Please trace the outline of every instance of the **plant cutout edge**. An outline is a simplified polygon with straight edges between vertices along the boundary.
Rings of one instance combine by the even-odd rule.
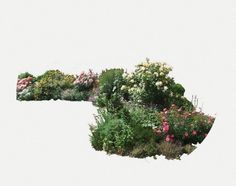
[[[42,100],[53,100],[82,101],[91,101],[94,105],[98,107],[98,115],[95,117],[96,121],[96,125],[90,125],[90,139],[92,147],[96,150],[101,151],[105,151],[109,154],[117,154],[123,156],[128,156],[138,158],[154,157],[155,158],[159,155],[164,155],[166,159],[179,159],[184,154],[189,154],[196,149],[196,145],[201,143],[205,138],[209,132],[215,120],[215,118],[197,110],[197,98],[195,97],[190,101],[184,96],[185,90],[181,84],[175,82],[173,77],[169,75],[172,69],[165,63],[161,63],[147,60],[137,65],[134,71],[129,73],[121,69],[106,69],[100,74],[95,73],[91,70],[88,72],[82,72],[77,76],[65,74],[57,70],[51,70],[47,71],[42,75],[35,77],[28,72],[18,75],[16,95],[17,100],[23,101]]]

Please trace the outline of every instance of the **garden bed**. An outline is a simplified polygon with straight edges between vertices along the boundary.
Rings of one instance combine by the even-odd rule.
[[[21,101],[42,100],[49,100],[86,101],[91,101],[94,105],[98,107],[98,114],[96,117],[96,125],[90,125],[91,134],[90,136],[92,147],[96,150],[101,151],[105,151],[109,154],[115,154],[139,158],[143,158],[151,156],[155,158],[159,155],[163,155],[168,159],[180,159],[181,155],[185,154],[189,154],[195,149],[197,144],[201,143],[205,138],[209,132],[214,122],[215,118],[205,114],[201,111],[197,111],[197,105],[188,100],[184,95],[185,91],[184,87],[180,84],[175,82],[173,77],[168,74],[173,69],[164,63],[152,62],[148,58],[145,62],[138,64],[133,72],[129,73],[125,72],[124,69],[111,69],[105,70],[100,74],[94,73],[91,69],[88,73],[82,72],[78,75],[68,75],[63,73],[58,70],[50,70],[46,72],[41,76],[35,77],[31,74],[25,73],[19,75],[17,83],[17,99]]]

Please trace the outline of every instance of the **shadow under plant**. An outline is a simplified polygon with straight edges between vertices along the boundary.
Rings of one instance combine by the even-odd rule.
[[[166,63],[151,62],[147,59],[146,61],[136,66],[134,72],[128,73],[121,69],[109,69],[104,71],[99,75],[95,73],[91,70],[87,73],[83,72],[78,76],[67,75],[57,70],[50,70],[40,76],[36,77],[28,73],[24,73],[18,76],[17,89],[17,100],[43,100],[58,99],[74,101],[78,101],[83,100],[88,101],[92,101],[94,105],[98,106],[98,114],[96,117],[96,125],[90,125],[91,132],[90,139],[93,148],[100,151],[103,150],[110,154],[115,154],[139,158],[152,157],[156,158],[157,155],[163,155],[168,159],[180,159],[182,154],[189,154],[195,149],[197,144],[202,142],[209,132],[215,119],[211,116],[206,115],[202,112],[197,111],[195,106],[184,96],[185,88],[180,84],[175,82],[173,78],[168,75],[172,69]]]

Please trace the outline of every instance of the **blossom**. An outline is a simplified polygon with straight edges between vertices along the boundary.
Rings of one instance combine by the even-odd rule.
[[[169,130],[169,125],[164,125],[163,127],[163,131],[166,132],[170,131]]]
[[[160,75],[156,72],[154,72],[154,75],[157,77]]]
[[[97,76],[99,76],[91,70],[90,69],[88,73],[86,73],[83,71],[78,75],[76,77],[75,81],[73,83],[74,85],[83,86],[90,87],[94,85],[92,84],[95,84],[97,80]]]
[[[141,69],[139,70],[144,71],[145,69],[145,67],[141,67]]]
[[[122,76],[124,79],[128,76],[127,73],[123,73]]]
[[[185,136],[186,138],[189,136],[188,132],[185,132],[184,134],[184,138]]]
[[[121,88],[122,92],[124,89],[125,91],[127,87],[124,85],[122,85]]]
[[[157,81],[155,84],[157,87],[162,86],[164,84],[160,81]]]
[[[193,136],[197,135],[197,131],[193,130],[192,133]]]
[[[145,67],[149,67],[151,65],[147,62],[145,62],[141,64]]]
[[[165,139],[166,142],[173,142],[174,140],[174,135],[173,134],[171,135],[167,135]]]
[[[160,76],[163,76],[165,74],[162,72],[160,72]]]
[[[29,77],[21,79],[18,79],[17,84],[17,90],[18,92],[23,90],[29,86],[32,82],[32,78],[33,79],[30,75]]]
[[[164,91],[167,91],[168,87],[166,86],[164,86]]]
[[[168,132],[169,130],[169,123],[165,121],[164,123],[163,121],[163,132]]]

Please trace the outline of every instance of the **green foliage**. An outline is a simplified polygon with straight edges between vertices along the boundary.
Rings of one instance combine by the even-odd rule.
[[[18,79],[23,79],[29,77],[35,77],[33,75],[28,72],[24,72],[26,73],[22,73],[18,75]]]
[[[87,101],[89,97],[89,92],[87,91],[79,91],[78,89],[74,88],[72,89],[67,89],[63,91],[62,91],[61,95],[61,99],[63,100],[74,101]]]
[[[123,98],[120,92],[120,88],[121,88],[123,82],[123,78],[122,75],[124,71],[123,69],[108,69],[110,70],[103,71],[101,75],[99,77],[99,94],[97,99],[96,102],[99,107],[107,107],[109,111],[119,110],[121,107],[122,109],[122,100]]]
[[[30,86],[28,87],[22,91],[17,93],[17,100],[23,101],[27,101],[34,100],[34,92],[33,92],[34,90],[32,86]]]
[[[111,114],[105,111],[99,113],[101,114],[97,119],[97,126],[95,127],[91,127],[92,133],[91,138],[91,142],[93,147],[98,150],[104,150],[108,152],[109,153],[117,153],[122,155],[126,150],[130,147],[133,140],[133,132],[132,128],[121,119],[115,117]]]
[[[66,75],[58,70],[52,70],[48,71],[41,76],[38,77],[34,89],[34,96],[36,100],[46,100],[55,99],[53,100],[61,99],[61,93],[62,91],[73,87],[73,83],[75,79],[74,76],[70,75]]]

